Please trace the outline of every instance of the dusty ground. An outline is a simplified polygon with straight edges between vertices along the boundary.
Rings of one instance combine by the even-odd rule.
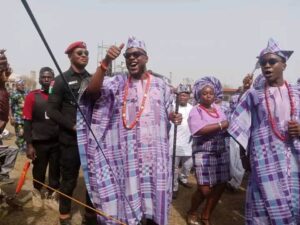
[[[32,207],[30,191],[32,187],[31,180],[32,176],[30,171],[27,175],[27,179],[23,187],[21,192],[18,196],[18,200],[23,204],[23,211],[17,211],[7,210],[7,208],[0,208],[0,210],[6,210],[7,214],[4,218],[0,218],[0,225],[58,225],[58,213],[48,209],[42,209],[38,211],[34,210]],[[214,225],[240,225],[244,224],[244,210],[245,184],[243,184],[240,190],[234,193],[227,191],[224,193],[214,212],[212,221]],[[186,212],[190,204],[191,195],[196,187],[195,179],[191,175],[190,180],[194,185],[193,189],[187,189],[181,186],[179,192],[178,198],[174,201],[173,201],[170,213],[170,225],[184,225],[186,224],[185,220]],[[24,164],[26,160],[26,156],[19,154],[14,171],[11,173],[11,177],[16,179],[15,184],[7,185],[0,187],[10,194],[14,193],[17,182],[17,179],[20,175]],[[84,195],[85,191],[83,178],[81,173],[75,193],[74,197],[84,202]],[[83,211],[82,207],[74,203],[72,208],[73,216],[73,225],[81,225],[81,212]],[[5,144],[14,144],[14,138],[9,139]]]

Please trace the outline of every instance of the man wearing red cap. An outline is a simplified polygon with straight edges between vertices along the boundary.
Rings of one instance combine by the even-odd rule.
[[[59,125],[59,140],[61,155],[60,161],[61,177],[61,182],[60,191],[71,197],[76,186],[80,165],[80,159],[77,145],[76,130],[76,103],[78,96],[80,86],[82,81],[91,75],[84,69],[88,65],[89,55],[85,42],[79,41],[69,45],[65,52],[68,56],[71,64],[70,68],[65,72],[63,74],[68,84],[68,88],[64,82],[62,76],[57,76],[50,86],[47,113],[49,117]],[[71,200],[70,200],[60,195],[59,209],[60,213],[60,225],[71,225]],[[91,225],[96,223],[95,216],[90,212],[86,212],[85,219],[85,223]],[[87,194],[87,201],[89,205],[92,205]],[[74,98],[72,95],[73,92]]]

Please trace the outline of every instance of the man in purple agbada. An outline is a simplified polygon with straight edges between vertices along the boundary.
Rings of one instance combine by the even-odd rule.
[[[251,171],[247,190],[246,203],[246,224],[251,225],[295,225],[299,224],[300,218],[299,195],[300,189],[300,175],[299,171],[300,157],[300,127],[299,123],[300,109],[300,95],[299,88],[290,84],[283,79],[283,72],[286,67],[286,62],[293,52],[281,50],[273,39],[270,39],[267,48],[264,49],[258,57],[265,80],[262,84],[248,91],[241,99],[233,114],[228,131],[232,136],[241,146],[245,151],[241,151],[241,158],[244,165],[250,167]]]
[[[137,224],[143,220],[150,224],[167,225],[170,202],[172,192],[171,187],[171,156],[169,152],[168,129],[170,120],[179,125],[182,119],[181,115],[172,113],[170,88],[164,80],[147,72],[146,65],[148,58],[144,42],[139,40],[134,37],[130,37],[124,55],[128,72],[117,74],[112,77],[104,77],[105,72],[111,62],[119,56],[124,45],[110,47],[106,56],[91,79],[81,97],[80,105],[92,128],[102,149],[100,150],[83,120],[82,116],[78,114],[77,125],[77,133],[82,166],[84,171],[87,188],[95,208],[102,210],[107,214],[129,225]],[[102,223],[107,224],[117,224],[112,220],[99,216]]]

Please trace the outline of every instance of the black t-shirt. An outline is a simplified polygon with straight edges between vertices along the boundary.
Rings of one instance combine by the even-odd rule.
[[[70,91],[61,76],[57,76],[54,81],[54,84],[51,84],[49,96],[48,101],[47,111],[47,115],[59,125],[60,129],[59,140],[63,143],[69,145],[77,145],[76,132],[72,129],[76,124],[76,101],[78,101],[79,93],[80,86],[82,81],[91,76],[86,70],[82,73],[76,73],[70,68],[69,70],[63,73],[63,74],[67,81],[68,85],[72,91],[76,99],[73,98]]]

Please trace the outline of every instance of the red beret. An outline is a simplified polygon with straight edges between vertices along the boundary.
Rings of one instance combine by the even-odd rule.
[[[87,48],[85,42],[80,41],[76,41],[78,42],[75,42],[69,45],[67,49],[65,50],[65,54],[69,54],[76,48],[85,48],[85,49]]]

